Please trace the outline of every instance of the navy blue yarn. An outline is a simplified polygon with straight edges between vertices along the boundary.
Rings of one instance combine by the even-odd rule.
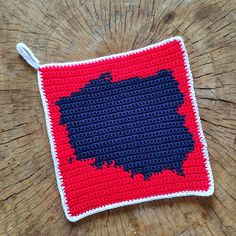
[[[178,83],[174,78],[171,70],[161,70],[157,74],[143,78],[136,77],[117,82],[112,82],[112,77],[110,73],[104,73],[97,79],[92,80],[83,88],[77,92],[73,92],[69,97],[61,97],[56,103],[60,108],[60,124],[65,125],[69,133],[70,144],[75,149],[76,160],[85,160],[91,158],[95,158],[94,166],[99,169],[106,163],[109,165],[114,162],[116,166],[123,166],[125,171],[131,171],[131,177],[139,173],[144,175],[145,180],[149,179],[153,173],[160,173],[163,169],[168,169],[184,176],[182,166],[183,162],[186,158],[186,154],[192,151],[194,143],[192,135],[184,125],[185,117],[178,114],[176,109],[183,104],[184,95],[180,91],[178,87]],[[72,161],[70,156],[69,162],[71,165]]]

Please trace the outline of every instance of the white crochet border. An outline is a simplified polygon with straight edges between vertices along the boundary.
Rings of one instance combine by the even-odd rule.
[[[176,40],[180,42],[183,53],[186,71],[188,80],[189,90],[197,124],[198,131],[200,136],[200,140],[203,145],[202,151],[205,159],[206,168],[208,173],[208,177],[210,182],[209,189],[206,191],[185,191],[168,194],[152,196],[146,198],[142,198],[125,201],[107,205],[90,210],[76,216],[71,216],[69,212],[69,207],[68,207],[63,184],[63,180],[61,175],[58,163],[57,154],[57,149],[55,143],[54,136],[52,130],[52,124],[47,99],[44,91],[41,74],[38,69],[38,84],[40,91],[42,101],[45,115],[47,130],[50,143],[51,151],[53,160],[57,183],[61,198],[62,205],[66,216],[69,221],[75,222],[83,218],[96,213],[115,208],[154,200],[177,197],[186,196],[209,196],[213,194],[214,190],[214,182],[207,149],[207,144],[204,136],[199,114],[198,106],[196,100],[193,83],[192,73],[191,73],[189,61],[187,52],[183,40],[180,36],[176,36],[163,41],[158,43],[156,43],[140,49],[131,51],[93,59],[81,61],[62,63],[58,63],[44,64],[39,66],[39,68],[50,67],[58,67],[91,63],[103,60],[121,57],[144,51],[152,48],[159,47],[163,45]]]

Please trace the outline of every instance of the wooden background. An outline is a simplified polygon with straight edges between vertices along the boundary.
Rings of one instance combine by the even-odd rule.
[[[30,1],[0,0],[0,46],[0,152],[0,235],[102,235],[149,235],[236,235],[236,208],[235,197],[236,183],[235,179],[236,173],[236,78],[235,74],[236,62],[236,18],[233,14],[236,1],[176,0],[128,0],[124,1],[88,0],[44,0]],[[82,60],[139,48],[175,35],[183,36],[188,50],[203,127],[208,143],[211,163],[215,180],[215,194],[208,198],[189,197],[151,202],[103,212],[71,224],[65,219],[56,185],[42,107],[36,79],[36,71],[28,66],[16,52],[15,45],[20,41],[27,43],[43,63]]]

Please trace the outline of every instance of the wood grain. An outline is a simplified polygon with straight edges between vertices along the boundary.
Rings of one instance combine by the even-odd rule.
[[[236,206],[235,201],[236,177],[236,78],[235,73],[236,65],[236,26],[234,13],[236,4],[235,0],[200,1],[170,0],[166,1],[144,0],[109,1],[103,0],[56,0],[48,1],[0,0],[0,41],[1,45],[0,58],[0,175],[0,235],[7,235],[128,235],[218,235],[236,235]],[[20,41],[27,43],[43,63],[81,60],[136,49],[175,35],[183,36],[188,50],[203,127],[208,143],[211,163],[215,180],[215,194],[208,198],[189,197],[151,202],[103,212],[71,224],[65,219],[56,185],[42,107],[38,90],[35,70],[29,67],[17,54],[15,48],[16,43]]]

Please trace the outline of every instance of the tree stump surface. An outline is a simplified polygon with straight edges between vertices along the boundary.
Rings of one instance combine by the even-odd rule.
[[[234,11],[236,1],[224,0],[219,1],[151,0],[127,0],[123,1],[89,0],[51,0],[27,1],[1,0],[0,29],[1,50],[0,57],[0,153],[0,235],[118,235],[141,235],[236,235],[236,206],[235,199],[236,179],[236,78],[235,73],[236,63],[236,28]],[[181,35],[184,39],[189,54],[191,67],[194,79],[195,90],[204,132],[206,136],[215,183],[215,194],[211,197],[187,197],[149,202],[107,211],[86,218],[76,223],[70,223],[65,218],[57,189],[41,101],[37,84],[36,71],[28,66],[16,52],[15,47],[17,42],[26,42],[43,63],[71,61],[88,59],[139,48],[176,35]]]

